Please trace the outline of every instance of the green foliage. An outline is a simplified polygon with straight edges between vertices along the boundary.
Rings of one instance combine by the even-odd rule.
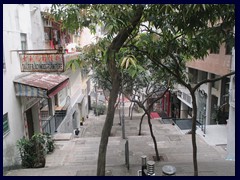
[[[17,146],[19,150],[22,161],[22,166],[27,168],[31,168],[34,167],[35,161],[35,156],[36,158],[34,151],[33,152],[34,147],[34,143],[33,142],[28,140],[24,138],[23,138],[19,140],[18,139]]]
[[[106,110],[106,106],[104,104],[100,104],[96,105],[96,103],[93,107],[94,111],[94,114],[100,116],[98,115],[103,115]]]
[[[73,71],[74,73],[77,68],[82,68],[83,66],[83,61],[79,59],[76,59],[68,61],[66,65],[66,69],[72,69]]]
[[[158,86],[163,85],[165,86],[177,82],[187,87],[190,87],[185,70],[187,61],[202,59],[207,56],[210,49],[214,49],[222,43],[227,42],[234,46],[235,36],[233,29],[235,25],[235,6],[232,4],[145,4],[147,5],[133,4],[96,4],[90,5],[68,4],[66,5],[53,5],[52,11],[56,18],[61,19],[65,27],[75,30],[79,28],[86,27],[90,28],[91,32],[95,33],[95,27],[98,25],[104,28],[105,37],[85,51],[87,56],[90,60],[95,72],[94,76],[99,85],[107,89],[111,89],[112,81],[115,72],[122,72],[123,89],[128,92],[139,91],[147,86],[151,87],[158,82]],[[121,38],[129,37],[123,44],[115,39],[120,34],[128,29],[131,29],[131,20],[135,18],[136,9],[140,7],[144,7],[140,22],[132,32]],[[117,51],[110,45],[118,43],[121,50]],[[196,165],[194,162],[194,170],[196,176],[197,174]],[[76,68],[76,64],[72,63],[73,68]],[[114,66],[112,64],[113,60]]]
[[[122,59],[121,66],[123,68],[124,64],[126,69],[130,66],[128,65],[132,65],[136,67],[136,61],[137,61],[135,57],[136,56],[130,55],[128,55]]]
[[[31,139],[27,139],[24,137],[18,140],[17,142],[17,146],[19,150],[21,159],[22,159],[22,166],[28,168],[44,167],[45,165],[45,155],[48,153],[52,152],[54,149],[54,144],[52,139],[50,135],[49,134],[45,134],[37,133],[39,134],[34,134]]]
[[[55,148],[54,141],[49,133],[45,133],[45,135],[44,133],[45,137],[44,140],[45,138],[45,143],[47,154],[53,152]]]
[[[140,23],[133,32],[118,53],[113,54],[119,68],[123,71],[125,80],[129,80],[134,78],[148,69],[152,72],[161,71],[160,74],[165,74],[165,82],[170,77],[173,81],[173,77],[177,77],[188,83],[185,67],[187,61],[197,59],[201,59],[208,55],[209,49],[215,49],[225,41],[234,46],[234,37],[233,28],[235,24],[235,5],[223,4],[149,4],[145,5],[143,15]],[[68,62],[67,67],[74,70],[79,67],[88,62],[94,69],[94,76],[95,80],[101,87],[110,89],[111,83],[107,60],[109,48],[108,48],[116,34],[121,31],[124,27],[130,27],[129,20],[133,18],[134,10],[141,5],[125,4],[83,4],[58,4],[53,6],[51,11],[55,17],[63,22],[64,26],[73,30],[84,27],[88,27],[94,33],[95,26],[100,26],[105,34],[105,37],[101,38],[96,44],[92,44],[86,47],[82,50],[83,54],[80,59]],[[156,63],[160,64],[162,67],[154,67]],[[166,68],[172,69],[172,75]]]

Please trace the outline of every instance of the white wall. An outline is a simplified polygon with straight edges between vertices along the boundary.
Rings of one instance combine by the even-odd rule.
[[[3,167],[6,168],[11,166],[20,165],[20,159],[18,151],[16,147],[16,143],[18,139],[22,138],[24,135],[23,107],[21,105],[20,97],[16,97],[15,92],[13,80],[19,75],[23,74],[20,69],[20,63],[19,58],[17,52],[10,52],[13,50],[21,50],[21,46],[20,33],[27,33],[27,45],[28,49],[41,48],[42,44],[42,35],[41,22],[35,22],[40,20],[40,12],[38,9],[32,16],[30,10],[33,8],[28,4],[3,4],[3,48],[6,67],[3,71],[3,114],[8,113],[10,132],[3,137]],[[37,112],[36,107],[33,112]],[[33,39],[34,43],[31,43]],[[37,119],[39,118],[35,115]]]
[[[31,4],[30,6],[31,24],[30,38],[31,38],[32,45],[31,49],[35,50],[38,49],[43,49],[43,48],[45,45],[44,30],[43,22],[40,11],[41,8],[40,5],[36,4]]]
[[[229,110],[229,118],[227,124],[227,159],[230,160],[235,160],[235,80],[233,79],[234,75],[232,75],[230,81],[230,90],[229,105],[230,103]],[[235,49],[233,49],[232,55],[232,59],[231,70],[234,71],[235,71]]]
[[[24,11],[28,11],[29,7],[25,5],[18,5],[10,4],[12,5],[3,4],[3,45],[6,68],[3,72],[3,114],[8,113],[10,132],[3,137],[3,165],[4,167],[16,165],[20,163],[19,160],[20,160],[16,146],[16,142],[18,139],[23,137],[24,133],[24,128],[22,111],[21,106],[20,99],[15,96],[15,92],[13,84],[13,80],[16,76],[21,74],[20,69],[20,65],[18,57],[16,52],[9,53],[12,50],[18,50],[21,48],[20,41],[20,32],[27,33],[30,28],[26,23],[25,27],[21,22],[25,22],[30,19],[28,16],[24,15]]]

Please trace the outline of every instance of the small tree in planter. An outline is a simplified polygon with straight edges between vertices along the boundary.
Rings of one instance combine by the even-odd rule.
[[[26,168],[37,168],[44,167],[45,165],[46,160],[45,158],[46,154],[53,151],[54,149],[54,144],[49,134],[45,134],[37,133],[39,134],[34,134],[31,139],[27,139],[24,137],[21,139],[17,141],[17,146],[20,152],[20,154],[22,161],[22,166]]]
[[[34,165],[34,160],[35,156],[33,150],[34,144],[29,140],[24,137],[22,138],[17,141],[17,146],[19,150],[22,162],[22,166],[26,168],[32,168]]]

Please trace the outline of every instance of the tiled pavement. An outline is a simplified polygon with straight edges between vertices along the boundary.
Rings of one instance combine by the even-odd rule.
[[[46,168],[32,169],[23,169],[8,171],[7,176],[19,176],[23,175],[28,176],[95,176],[96,174],[98,151],[102,127],[105,120],[105,115],[99,116],[95,116],[91,113],[81,129],[81,137],[74,137],[69,140],[56,141],[56,148],[54,152],[46,157]],[[152,160],[155,155],[154,147],[146,119],[144,119],[142,127],[142,135],[138,137],[139,121],[142,115],[135,113],[132,120],[128,117],[124,118],[126,119],[125,128],[126,136],[129,142],[129,156],[130,168],[128,171],[125,164],[125,149],[124,149],[126,140],[122,139],[122,129],[119,123],[119,118],[118,113],[116,110],[115,119],[108,145],[106,163],[106,176],[136,176],[138,171],[141,167],[141,155],[147,155],[147,160]],[[156,137],[158,148],[162,161],[155,163],[155,171],[156,175],[162,175],[161,170],[163,166],[167,164],[174,165],[177,170],[176,176],[192,176],[193,174],[192,152],[191,135],[182,134],[176,127],[170,124],[162,124],[157,120],[152,120],[153,130]],[[210,146],[201,138],[197,134],[199,176],[235,176],[235,162],[225,160],[226,155],[226,151],[222,148],[218,146]]]

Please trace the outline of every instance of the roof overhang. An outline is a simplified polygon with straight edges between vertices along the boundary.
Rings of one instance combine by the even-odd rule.
[[[35,73],[33,74],[29,74],[18,78],[13,81],[15,86],[16,97],[17,96],[34,97],[45,98],[51,98],[68,85],[69,78],[67,76],[54,74],[40,73]]]

